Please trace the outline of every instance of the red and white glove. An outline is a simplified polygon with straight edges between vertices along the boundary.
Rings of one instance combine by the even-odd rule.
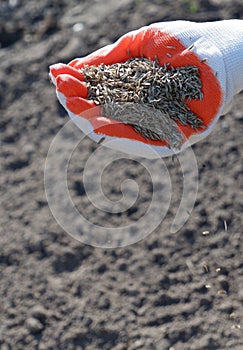
[[[176,153],[165,142],[161,141],[148,140],[138,133],[129,125],[102,116],[100,106],[95,105],[94,100],[87,100],[88,90],[81,69],[86,65],[99,65],[103,63],[107,65],[120,62],[136,57],[143,57],[153,60],[157,58],[160,65],[168,63],[173,67],[178,67],[188,65],[194,65],[198,66],[202,83],[203,100],[186,101],[187,107],[203,121],[205,129],[197,129],[182,125],[178,122],[178,128],[184,135],[182,150],[203,138],[209,134],[220,116],[228,111],[234,96],[243,89],[243,20],[226,20],[224,21],[198,23],[186,21],[179,21],[156,23],[125,34],[116,42],[98,50],[85,57],[75,59],[68,64],[55,64],[50,67],[50,77],[55,85],[58,99],[82,131],[97,141],[104,139],[103,144],[131,154],[151,158],[167,156]],[[118,142],[108,142],[114,139]]]

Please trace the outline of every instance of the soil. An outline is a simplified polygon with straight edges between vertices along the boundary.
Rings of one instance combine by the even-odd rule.
[[[199,21],[206,21],[233,18],[243,18],[243,4],[241,0],[221,1],[213,0],[169,1],[149,0],[66,1],[2,0],[0,6],[0,170],[0,319],[0,350],[102,349],[129,350],[141,349],[176,350],[239,350],[243,348],[242,319],[243,312],[242,243],[242,149],[243,93],[236,97],[229,113],[220,119],[211,135],[193,147],[199,174],[198,192],[194,208],[187,222],[177,233],[171,233],[171,223],[177,211],[182,193],[182,178],[178,161],[172,157],[165,160],[171,179],[173,190],[171,205],[165,218],[152,233],[141,239],[135,235],[134,243],[117,248],[95,247],[69,235],[56,221],[52,214],[46,198],[44,182],[44,168],[48,150],[54,137],[70,119],[57,101],[54,88],[48,80],[48,66],[57,62],[67,62],[76,57],[83,56],[117,39],[126,32],[154,22],[181,19]],[[102,226],[116,228],[124,224],[137,222],[145,213],[150,203],[153,190],[150,177],[141,164],[129,159],[119,160],[104,171],[103,187],[106,195],[113,200],[121,199],[121,179],[134,179],[142,190],[134,206],[117,215],[97,209],[87,198],[82,180],[83,169],[90,156],[99,146],[86,137],[75,150],[70,161],[68,184],[73,201],[86,218]],[[60,170],[54,168],[54,179]],[[68,137],[63,147],[69,144]]]

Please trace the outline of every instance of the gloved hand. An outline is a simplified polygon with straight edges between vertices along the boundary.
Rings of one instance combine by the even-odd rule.
[[[79,118],[75,118],[75,123],[87,134],[96,141],[103,140],[108,147],[112,147],[128,153],[151,158],[156,157],[156,153],[150,150],[155,150],[159,156],[167,156],[176,152],[163,141],[148,140],[136,132],[131,126],[102,116],[100,107],[95,104],[93,100],[87,100],[88,90],[81,69],[86,65],[98,65],[102,63],[109,65],[114,63],[123,62],[135,57],[143,57],[153,60],[157,59],[160,66],[170,62],[170,67],[179,67],[189,65],[194,65],[198,66],[202,83],[203,100],[186,101],[187,107],[204,122],[205,129],[197,129],[178,123],[178,128],[184,135],[182,150],[208,135],[212,130],[219,116],[227,112],[234,96],[243,89],[243,20],[226,20],[214,22],[198,23],[183,21],[156,23],[125,34],[116,42],[98,50],[85,57],[75,59],[68,64],[55,64],[50,67],[50,76],[56,87],[57,97],[72,118],[79,115]],[[117,142],[107,142],[116,138]]]

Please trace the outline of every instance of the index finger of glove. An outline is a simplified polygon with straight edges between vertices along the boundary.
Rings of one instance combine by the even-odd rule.
[[[85,80],[84,79],[84,75],[78,70],[68,65],[61,63],[56,63],[58,64],[51,65],[49,69],[50,69],[50,76],[54,84],[56,84],[56,79],[59,75],[64,74],[69,75],[81,81]]]

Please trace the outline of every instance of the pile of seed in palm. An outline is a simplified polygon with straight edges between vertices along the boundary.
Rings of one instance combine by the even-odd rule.
[[[134,58],[122,63],[117,63],[110,65],[102,64],[98,66],[85,66],[82,70],[85,77],[89,92],[88,98],[94,100],[96,104],[101,105],[101,112],[103,116],[117,120],[132,126],[136,131],[146,138],[152,140],[159,140],[166,141],[169,147],[180,148],[184,137],[178,129],[177,122],[183,125],[188,125],[194,128],[204,128],[202,120],[191,111],[186,104],[184,100],[202,99],[201,82],[198,67],[191,65],[174,68],[168,64],[161,66],[155,61],[144,58]]]

